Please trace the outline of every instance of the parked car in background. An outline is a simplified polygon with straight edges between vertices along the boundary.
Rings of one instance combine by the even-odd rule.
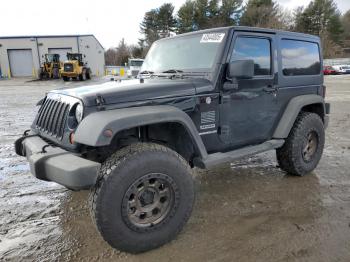
[[[337,74],[337,71],[331,66],[324,66],[323,71],[324,75],[333,75]]]
[[[335,65],[333,66],[332,66],[335,70],[337,74],[350,74],[350,66],[348,65]]]

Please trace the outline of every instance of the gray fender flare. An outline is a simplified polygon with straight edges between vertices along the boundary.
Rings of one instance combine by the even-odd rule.
[[[200,157],[205,159],[207,156],[207,152],[200,136],[191,118],[184,112],[176,107],[164,105],[158,106],[145,106],[102,111],[93,113],[84,118],[82,122],[79,125],[75,133],[74,140],[79,143],[90,146],[106,146],[110,144],[113,137],[108,137],[103,134],[106,129],[112,130],[113,136],[119,132],[130,128],[152,124],[160,123],[173,122],[179,123],[183,125],[191,137]]]
[[[325,114],[325,103],[323,97],[322,97],[318,95],[302,95],[293,98],[290,100],[274,132],[273,137],[274,138],[284,138],[288,137],[289,133],[292,128],[297,117],[303,107],[308,105],[317,104],[321,104],[323,108],[323,114]]]

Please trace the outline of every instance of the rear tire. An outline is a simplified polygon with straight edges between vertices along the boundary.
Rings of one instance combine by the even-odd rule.
[[[62,77],[64,81],[69,81],[71,79],[69,77],[65,76]]]
[[[158,247],[172,240],[181,230],[190,216],[194,200],[194,186],[191,169],[185,160],[175,152],[165,146],[149,143],[136,143],[121,149],[106,160],[102,165],[97,183],[90,195],[90,208],[93,219],[102,237],[113,247],[126,252],[137,253],[147,251]]]
[[[306,112],[301,112],[298,117],[290,133],[283,146],[276,150],[277,160],[281,169],[292,175],[302,176],[309,173],[315,169],[321,158],[323,151],[325,140],[324,124],[320,116],[314,113]]]

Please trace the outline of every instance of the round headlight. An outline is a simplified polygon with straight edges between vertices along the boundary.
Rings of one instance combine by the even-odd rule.
[[[83,117],[83,106],[80,102],[76,107],[75,112],[75,117],[78,123],[80,123]]]

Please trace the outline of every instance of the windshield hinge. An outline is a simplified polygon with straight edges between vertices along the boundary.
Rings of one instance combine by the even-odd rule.
[[[98,110],[103,110],[106,109],[102,106],[105,105],[105,100],[102,96],[101,94],[96,94],[96,99],[95,99],[97,107],[98,107]]]

